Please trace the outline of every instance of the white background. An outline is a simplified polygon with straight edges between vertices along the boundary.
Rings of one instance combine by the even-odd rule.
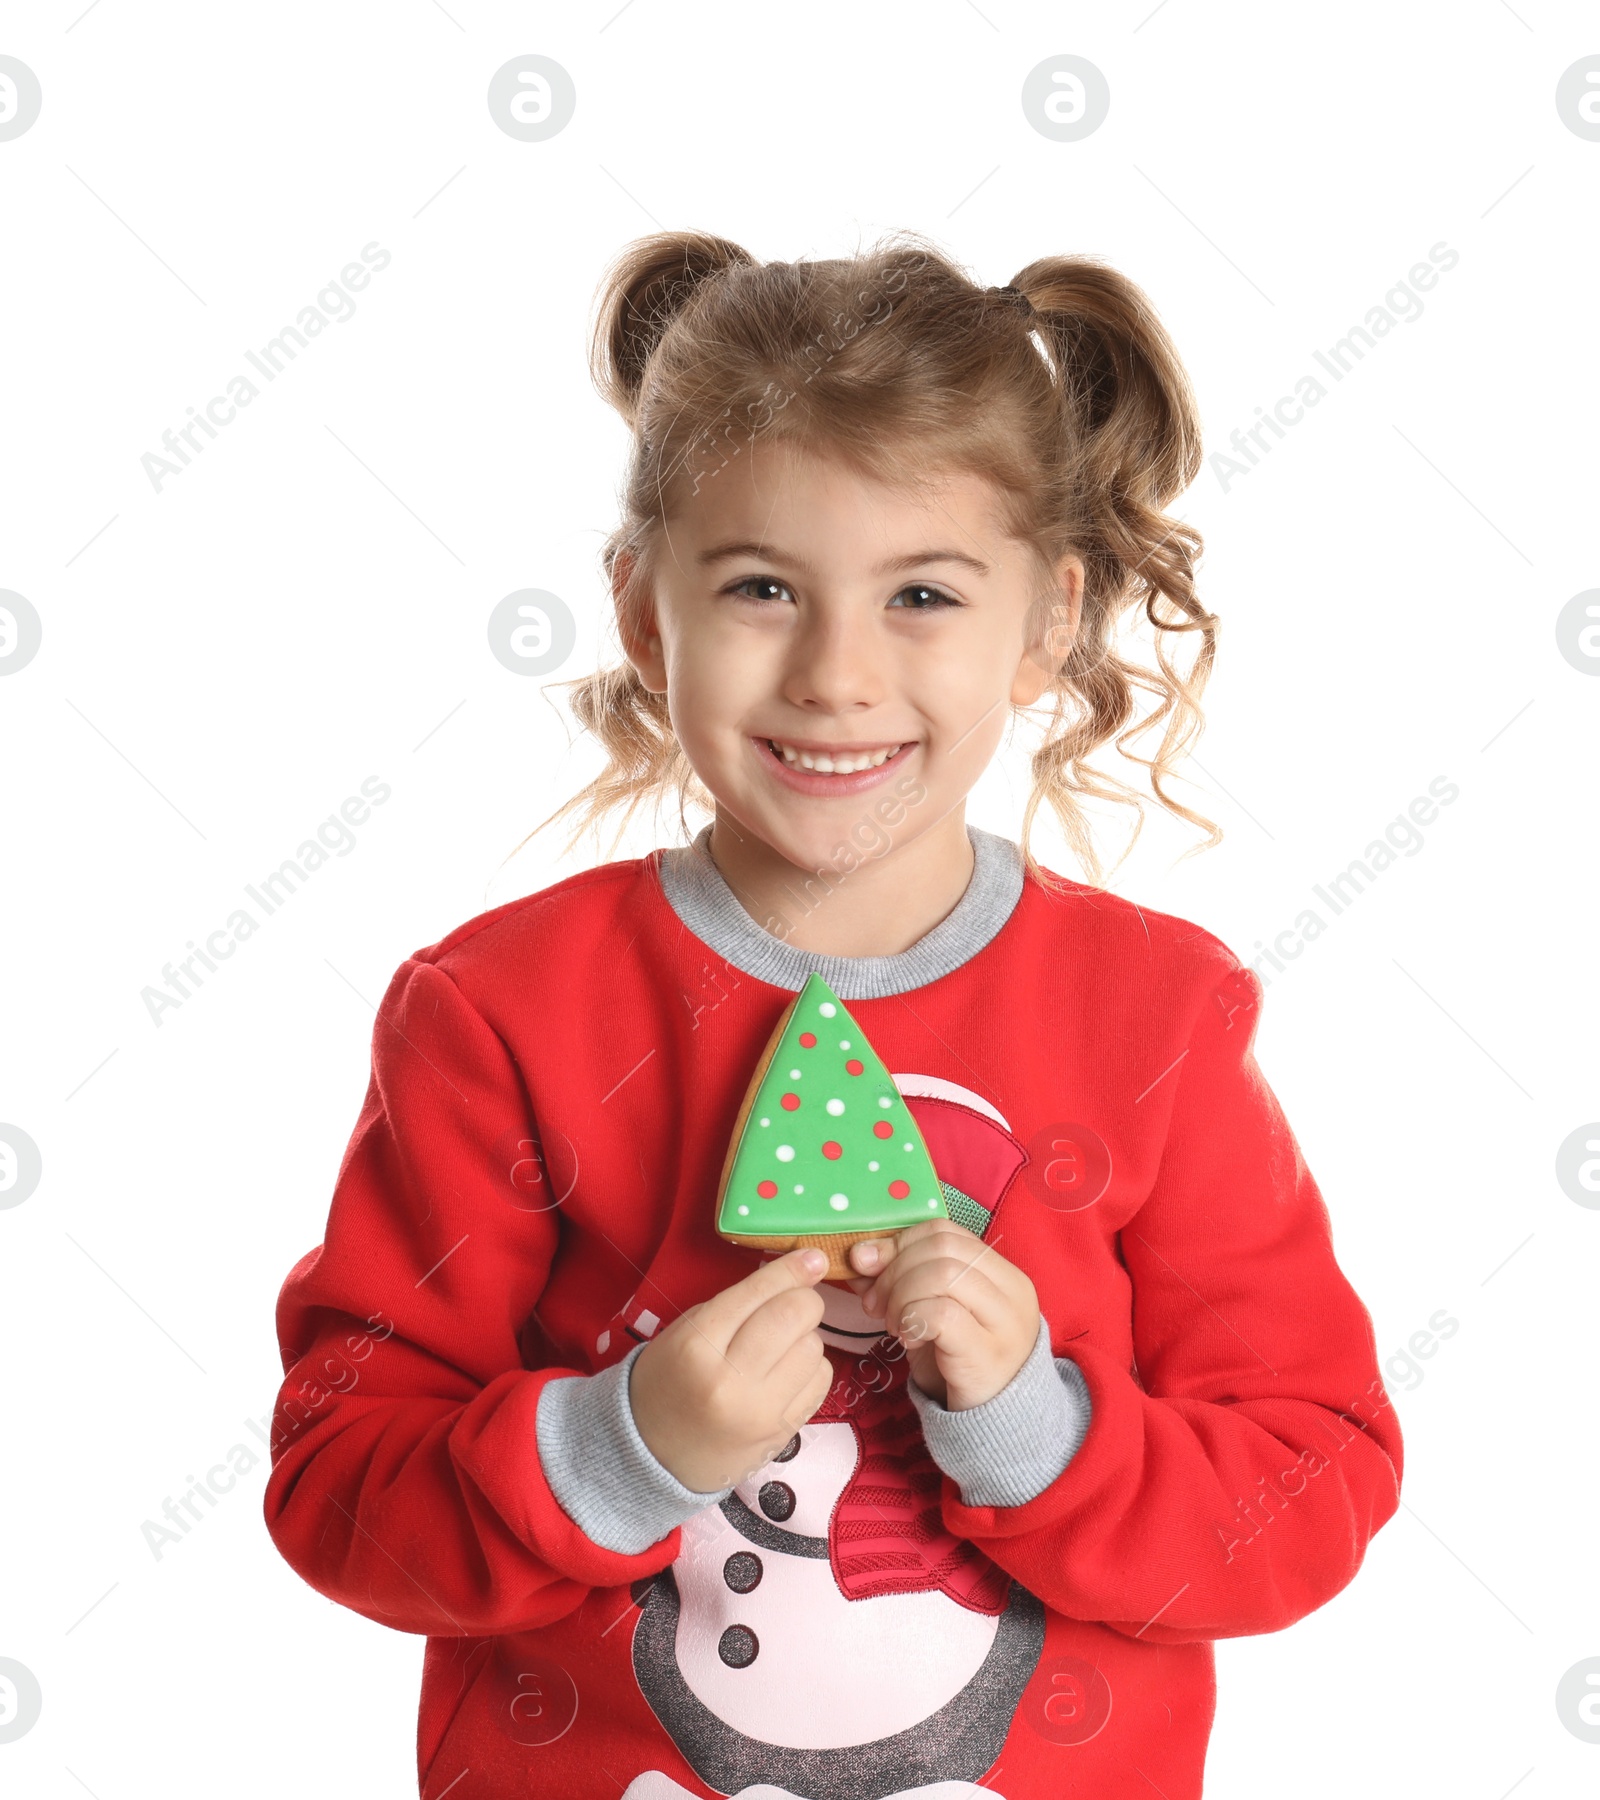
[[[659,227],[710,229],[771,260],[842,254],[897,225],[926,230],[987,284],[1050,252],[1103,254],[1149,292],[1193,374],[1211,452],[1283,395],[1438,242],[1460,262],[1324,401],[1229,488],[1209,466],[1177,509],[1205,533],[1201,595],[1225,621],[1192,795],[1227,827],[1222,848],[1179,863],[1189,833],[1154,818],[1116,890],[1206,925],[1249,960],[1439,775],[1461,795],[1286,972],[1271,976],[1258,1052],[1329,1203],[1339,1255],[1389,1357],[1443,1307],[1459,1327],[1426,1361],[1386,1365],[1407,1444],[1403,1501],[1350,1588],[1283,1635],[1222,1642],[1208,1795],[1592,1795],[1600,1756],[1557,1718],[1559,1677],[1600,1650],[1594,1530],[1594,1306],[1600,1219],[1556,1183],[1557,1146],[1600,1113],[1593,1047],[1594,730],[1600,683],[1557,653],[1557,611],[1600,579],[1594,550],[1595,214],[1600,151],[1557,117],[1560,73],[1600,47],[1594,8],[1527,0],[1393,6],[904,4],[528,6],[471,1],[256,6],[12,3],[0,39],[42,82],[39,122],[0,149],[4,398],[1,575],[43,618],[41,653],[0,687],[6,857],[0,1116],[39,1143],[43,1181],[0,1219],[0,1651],[39,1677],[43,1717],[0,1753],[0,1787],[19,1796],[412,1793],[420,1642],[320,1599],[277,1557],[260,1519],[266,1459],[158,1562],[140,1528],[269,1410],[279,1377],[272,1307],[288,1268],[315,1243],[366,1080],[373,1006],[398,962],[472,915],[584,866],[529,830],[596,765],[544,694],[488,654],[486,616],[515,587],[553,589],[580,619],[568,677],[611,655],[596,550],[612,522],[626,434],[588,386],[585,334],[595,281],[625,241]],[[372,774],[394,790],[338,857],[158,1028],[139,996]],[[158,494],[140,464],[374,239],[393,254],[346,323],[330,328]],[[556,58],[578,86],[573,123],[542,144],[499,131],[484,99],[494,70],[527,51]],[[1023,117],[1021,83],[1040,60],[1070,51],[1106,73],[1111,114],[1085,141],[1053,143]],[[1021,738],[975,794],[971,818],[1015,835],[1027,786]],[[1044,861],[1078,872],[1042,827]]]

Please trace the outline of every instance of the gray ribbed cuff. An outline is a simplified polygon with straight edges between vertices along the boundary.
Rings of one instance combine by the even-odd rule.
[[[556,1378],[541,1389],[536,1416],[536,1442],[546,1480],[563,1510],[597,1545],[621,1554],[638,1555],[697,1512],[726,1498],[732,1486],[705,1494],[687,1488],[656,1460],[637,1430],[628,1398],[632,1363],[646,1346],[640,1343],[618,1363],[594,1375]]]
[[[1052,1358],[1047,1322],[1042,1318],[1031,1354],[1007,1386],[986,1402],[968,1410],[950,1411],[908,1379],[907,1390],[918,1411],[929,1452],[942,1471],[958,1483],[963,1504],[970,1506],[1020,1506],[1037,1497],[1066,1469],[1089,1429],[1092,1405],[1081,1369],[1068,1358]]]

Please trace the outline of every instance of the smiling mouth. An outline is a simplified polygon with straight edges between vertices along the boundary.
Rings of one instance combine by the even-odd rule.
[[[801,748],[768,737],[764,741],[771,751],[789,768],[824,774],[853,774],[880,767],[907,747],[904,743],[869,749],[853,750],[842,746],[834,751],[821,751]]]

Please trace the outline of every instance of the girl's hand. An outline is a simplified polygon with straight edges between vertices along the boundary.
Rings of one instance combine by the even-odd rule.
[[[920,1388],[954,1412],[978,1406],[1000,1392],[1018,1372],[1036,1345],[1040,1315],[1035,1288],[1027,1275],[952,1220],[927,1220],[895,1234],[893,1238],[865,1240],[850,1247],[850,1262],[862,1275],[850,1283],[869,1315],[883,1314],[885,1329],[906,1344],[910,1372]]]
[[[823,1314],[823,1301],[816,1288],[828,1258],[811,1247],[787,1252],[708,1300],[686,1310],[641,1351],[630,1371],[629,1398],[637,1430],[656,1460],[689,1489],[702,1493],[732,1486],[773,1457],[820,1406],[831,1386],[832,1370],[816,1327]]]

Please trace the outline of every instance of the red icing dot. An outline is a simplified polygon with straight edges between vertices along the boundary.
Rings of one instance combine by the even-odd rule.
[[[801,1034],[799,1038],[799,1042],[802,1047],[807,1048],[815,1047],[817,1040],[816,1035],[808,1031]]]
[[[801,1103],[799,1096],[793,1093],[786,1093],[782,1096],[781,1104],[784,1109],[790,1111],[798,1109]]]
[[[842,1147],[836,1142],[830,1140],[822,1145],[822,1154],[831,1160],[835,1160],[842,1156]]]
[[[891,1196],[900,1199],[908,1197],[910,1193],[910,1186],[905,1180],[894,1180],[889,1184],[888,1191]]]
[[[864,1071],[864,1065],[858,1060],[852,1059],[846,1062],[846,1072],[852,1076],[860,1076]]]
[[[873,1125],[874,1135],[881,1139],[886,1139],[892,1136],[894,1128],[890,1122],[881,1119]]]
[[[770,1180],[763,1180],[758,1184],[757,1193],[764,1198],[771,1198],[776,1197],[778,1190],[777,1184]],[[895,1184],[904,1188],[905,1183]]]

